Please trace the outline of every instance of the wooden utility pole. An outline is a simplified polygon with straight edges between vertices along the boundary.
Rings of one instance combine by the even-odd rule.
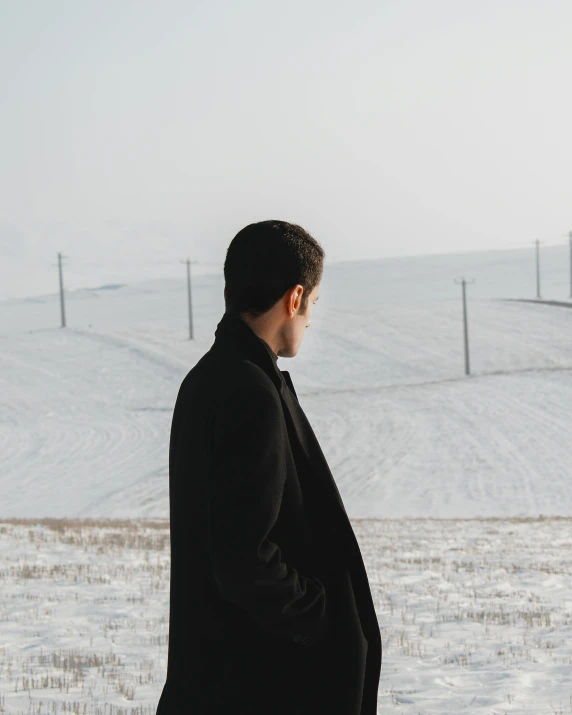
[[[537,299],[541,299],[540,280],[540,242],[538,239],[535,241],[536,249],[536,273],[537,295]]]
[[[198,261],[191,261],[187,258],[185,261],[181,261],[181,263],[186,263],[187,267],[187,278],[188,300],[189,329],[189,339],[192,340],[193,338],[193,326],[192,303],[191,280],[191,274],[190,267],[191,263],[195,263]]]
[[[572,298],[572,231],[570,231],[569,234],[570,256],[570,298]]]
[[[466,281],[464,277],[459,281],[455,280],[455,283],[462,286],[463,315],[464,333],[465,370],[465,374],[470,376],[469,338],[468,329],[467,303],[466,290],[466,284],[472,284],[476,281]]]
[[[63,283],[62,260],[63,257],[61,253],[58,253],[59,282],[60,292],[61,319],[61,327],[66,327],[65,309],[64,298]]]

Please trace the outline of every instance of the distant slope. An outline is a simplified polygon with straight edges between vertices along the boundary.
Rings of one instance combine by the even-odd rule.
[[[570,405],[572,401],[572,311],[552,306],[496,301],[496,297],[525,297],[521,252],[498,252],[328,265],[299,356],[278,361],[279,367],[290,370],[303,406],[318,436],[351,516],[448,516],[572,514],[572,457]],[[58,295],[0,303],[0,511],[3,516],[168,516],[168,446],[171,415],[181,379],[210,346],[224,306],[222,276],[202,276],[194,281],[195,341],[188,341],[186,281],[159,280],[78,291],[66,300],[67,327],[60,330]],[[469,290],[470,339],[473,376],[464,377],[460,290],[452,281],[463,273],[478,280]],[[545,282],[545,297],[566,300],[566,274],[559,256]]]

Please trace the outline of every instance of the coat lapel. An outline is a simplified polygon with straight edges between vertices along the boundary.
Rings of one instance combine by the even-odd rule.
[[[312,473],[315,473],[334,498],[339,507],[346,513],[341,496],[337,488],[335,481],[312,428],[296,397],[293,396],[285,386],[281,392],[281,396],[285,417],[294,430],[298,441],[311,468]]]
[[[297,399],[297,395],[289,372],[284,370],[281,370],[282,376],[283,376],[285,381],[292,392]]]
[[[347,516],[342,499],[316,436],[299,402],[289,372],[280,370],[277,365],[277,356],[267,343],[258,336],[238,314],[227,311],[219,323],[215,332],[215,345],[219,344],[226,349],[231,347],[260,366],[273,381],[279,392],[289,433],[294,435],[310,468],[310,473],[315,474],[343,512]]]

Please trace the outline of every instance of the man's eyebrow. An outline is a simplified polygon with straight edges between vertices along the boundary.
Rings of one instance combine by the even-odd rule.
[[[319,298],[319,296],[317,296],[314,302],[316,302]]]

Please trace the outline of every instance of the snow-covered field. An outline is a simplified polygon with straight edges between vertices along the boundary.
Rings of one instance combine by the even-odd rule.
[[[352,520],[363,552],[377,610],[384,648],[377,712],[416,715],[471,713],[478,715],[571,713],[572,703],[572,518],[443,520]],[[168,522],[133,520],[114,523],[59,520],[36,522],[0,521],[0,572],[2,579],[2,642],[0,650],[0,711],[16,715],[28,713],[69,713],[103,715],[153,715],[166,674],[168,633],[169,539]]]
[[[535,296],[533,249],[326,265],[318,302],[298,357],[278,360],[279,368],[290,370],[301,403],[315,429],[355,527],[375,593],[385,650],[380,686],[380,712],[429,713],[572,713],[571,591],[572,551],[572,309],[499,300]],[[193,286],[195,341],[188,341],[186,281],[170,278],[104,285],[71,291],[66,296],[67,328],[60,329],[58,294],[0,302],[0,515],[2,639],[0,643],[0,712],[52,712],[52,700],[76,713],[153,714],[165,675],[168,614],[168,442],[172,411],[181,379],[210,346],[224,308],[222,275],[196,277]],[[569,302],[568,252],[565,246],[542,249],[542,298]],[[128,524],[111,527],[51,523],[58,528],[10,524],[8,518],[127,518]],[[453,281],[463,276],[477,281],[468,287],[472,376],[464,376],[460,289]]]
[[[444,517],[572,514],[572,418],[572,310],[563,307],[499,301],[505,297],[535,297],[533,250],[408,258],[327,266],[310,326],[296,358],[279,358],[278,366],[291,372],[301,403],[315,429],[352,517],[416,516]],[[168,439],[173,406],[182,378],[212,343],[216,326],[224,310],[222,274],[196,278],[193,295],[195,340],[188,340],[186,281],[164,279],[123,286],[72,291],[66,302],[67,328],[59,328],[59,296],[55,295],[0,303],[0,491],[2,516],[107,517],[168,517]],[[568,255],[565,247],[543,249],[543,297],[565,299],[568,294]],[[464,376],[460,288],[453,280],[462,274],[477,281],[468,288],[472,377]]]

